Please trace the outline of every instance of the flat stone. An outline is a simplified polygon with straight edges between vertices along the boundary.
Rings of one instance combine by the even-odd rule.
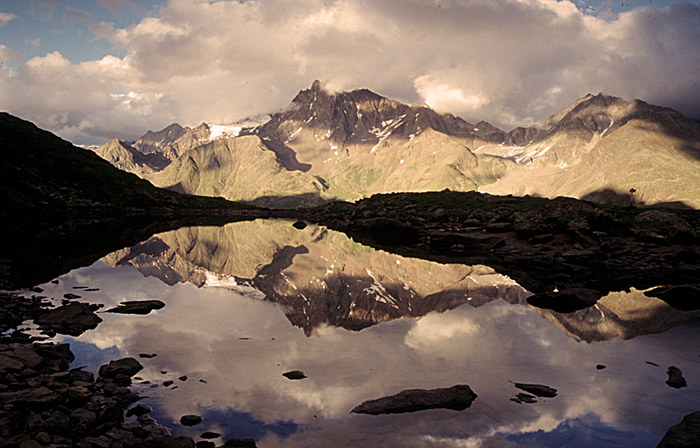
[[[448,409],[460,411],[468,408],[477,397],[468,385],[457,385],[449,388],[442,388],[429,390],[419,389],[404,390],[395,395],[366,401],[353,408],[351,412],[375,415],[413,412],[431,409]]]
[[[203,420],[201,416],[195,415],[185,415],[180,418],[180,423],[184,426],[194,426],[202,422]]]
[[[56,405],[63,401],[63,397],[59,394],[43,386],[39,386],[14,392],[8,392],[0,394],[0,402],[24,408],[33,409],[46,409]]]
[[[283,376],[291,380],[300,380],[306,378],[307,378],[303,371],[297,370],[287,372],[283,373]]]
[[[107,312],[126,314],[133,314],[146,315],[150,313],[151,311],[161,309],[165,306],[164,302],[157,300],[144,300],[140,301],[126,301],[115,307],[105,310]]]
[[[548,386],[538,384],[518,383],[514,383],[515,387],[530,393],[538,397],[549,398],[554,398],[557,394],[557,390]]]
[[[214,432],[208,431],[201,434],[200,437],[204,439],[213,439],[221,437],[221,434]]]
[[[110,361],[109,364],[101,366],[98,373],[102,378],[113,378],[120,374],[131,377],[144,368],[135,358],[128,357],[122,359]]]
[[[84,303],[72,302],[42,314],[33,321],[38,325],[48,327],[58,333],[77,336],[88,330],[96,328],[102,319],[94,313],[93,306]]]
[[[515,397],[510,399],[510,400],[519,404],[532,404],[537,402],[536,396],[530,394],[524,393],[518,393]]]
[[[34,369],[38,367],[42,362],[42,357],[37,354],[33,345],[16,343],[14,344],[6,344],[0,345],[0,374],[10,371],[22,371],[29,368]]]

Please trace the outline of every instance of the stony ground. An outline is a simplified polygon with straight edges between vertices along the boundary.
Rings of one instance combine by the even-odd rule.
[[[101,319],[93,312],[99,307],[67,299],[62,306],[54,308],[39,295],[28,296],[2,292],[0,299],[0,395],[0,447],[34,448],[47,446],[56,447],[112,448],[133,447],[215,447],[215,443],[205,440],[194,442],[190,437],[173,437],[170,432],[147,414],[153,409],[135,403],[141,398],[130,390],[131,380],[143,367],[135,358],[126,358],[112,361],[99,369],[98,376],[81,368],[68,369],[74,357],[68,344],[56,344],[46,341],[46,337],[33,337],[18,329],[24,321],[31,320],[40,324],[44,333],[50,335],[57,333],[77,335],[88,329],[97,327]],[[256,447],[254,440],[230,439],[224,443],[225,447]],[[137,417],[134,424],[125,423],[125,415]]]

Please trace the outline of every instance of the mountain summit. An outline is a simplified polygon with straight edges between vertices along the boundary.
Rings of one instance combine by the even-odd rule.
[[[408,105],[382,96],[367,89],[331,93],[317,80],[309,88],[300,91],[285,110],[271,115],[267,121],[221,128],[203,124],[193,129],[174,124],[159,132],[150,132],[130,146],[145,155],[160,155],[161,164],[148,163],[131,154],[135,167],[122,162],[121,167],[146,177],[157,185],[191,193],[222,196],[234,200],[245,200],[267,205],[306,205],[328,199],[355,200],[375,193],[450,189],[457,191],[478,190],[495,194],[536,195],[551,197],[562,195],[602,201],[660,203],[680,202],[700,208],[700,126],[671,109],[653,106],[639,100],[630,102],[605,94],[587,95],[539,124],[506,132],[484,121],[473,124],[451,114],[440,114],[424,105]],[[97,153],[108,153],[104,145]],[[163,169],[163,157],[170,165]]]

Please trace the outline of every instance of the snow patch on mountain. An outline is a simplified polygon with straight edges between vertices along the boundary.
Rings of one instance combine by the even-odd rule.
[[[223,137],[238,137],[244,129],[249,133],[253,131],[271,120],[271,115],[261,115],[261,116],[250,118],[231,124],[218,124],[206,123],[210,130],[209,140],[214,140]]]

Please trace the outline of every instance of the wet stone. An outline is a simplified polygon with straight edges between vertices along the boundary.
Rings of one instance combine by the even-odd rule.
[[[106,310],[105,312],[108,312],[124,314],[131,314],[146,315],[150,313],[151,311],[161,309],[166,306],[164,302],[157,300],[144,300],[142,301],[126,301],[115,307]]]
[[[76,302],[72,302],[55,309],[47,311],[38,316],[34,321],[39,326],[47,327],[56,332],[73,336],[77,336],[88,330],[96,328],[102,319],[93,312],[99,307],[83,303]]]
[[[99,376],[106,378],[113,378],[121,374],[129,377],[133,376],[138,372],[144,368],[136,359],[130,357],[117,360],[110,361],[109,364],[101,366],[99,370]]]
[[[525,393],[518,393],[515,397],[510,399],[510,400],[519,404],[530,404],[537,403],[537,397],[533,395]]]
[[[687,387],[687,383],[680,369],[674,366],[670,366],[667,370],[668,380],[667,378],[666,384],[671,387],[676,388],[680,388]]]
[[[351,412],[375,415],[415,412],[430,409],[449,409],[459,411],[468,408],[477,397],[468,385],[457,385],[452,387],[428,390],[418,389],[404,390],[395,395],[366,401],[352,409]]]
[[[221,437],[221,434],[214,432],[208,431],[201,434],[200,437],[204,439],[213,439]]]
[[[295,370],[283,373],[283,376],[291,380],[300,380],[306,378],[307,378],[303,371]]]
[[[519,389],[523,390],[538,397],[547,398],[554,398],[557,394],[557,390],[548,386],[537,384],[519,383],[515,383],[514,386]]]
[[[180,418],[180,423],[184,426],[194,426],[202,422],[203,420],[201,416],[195,415],[185,415]]]

